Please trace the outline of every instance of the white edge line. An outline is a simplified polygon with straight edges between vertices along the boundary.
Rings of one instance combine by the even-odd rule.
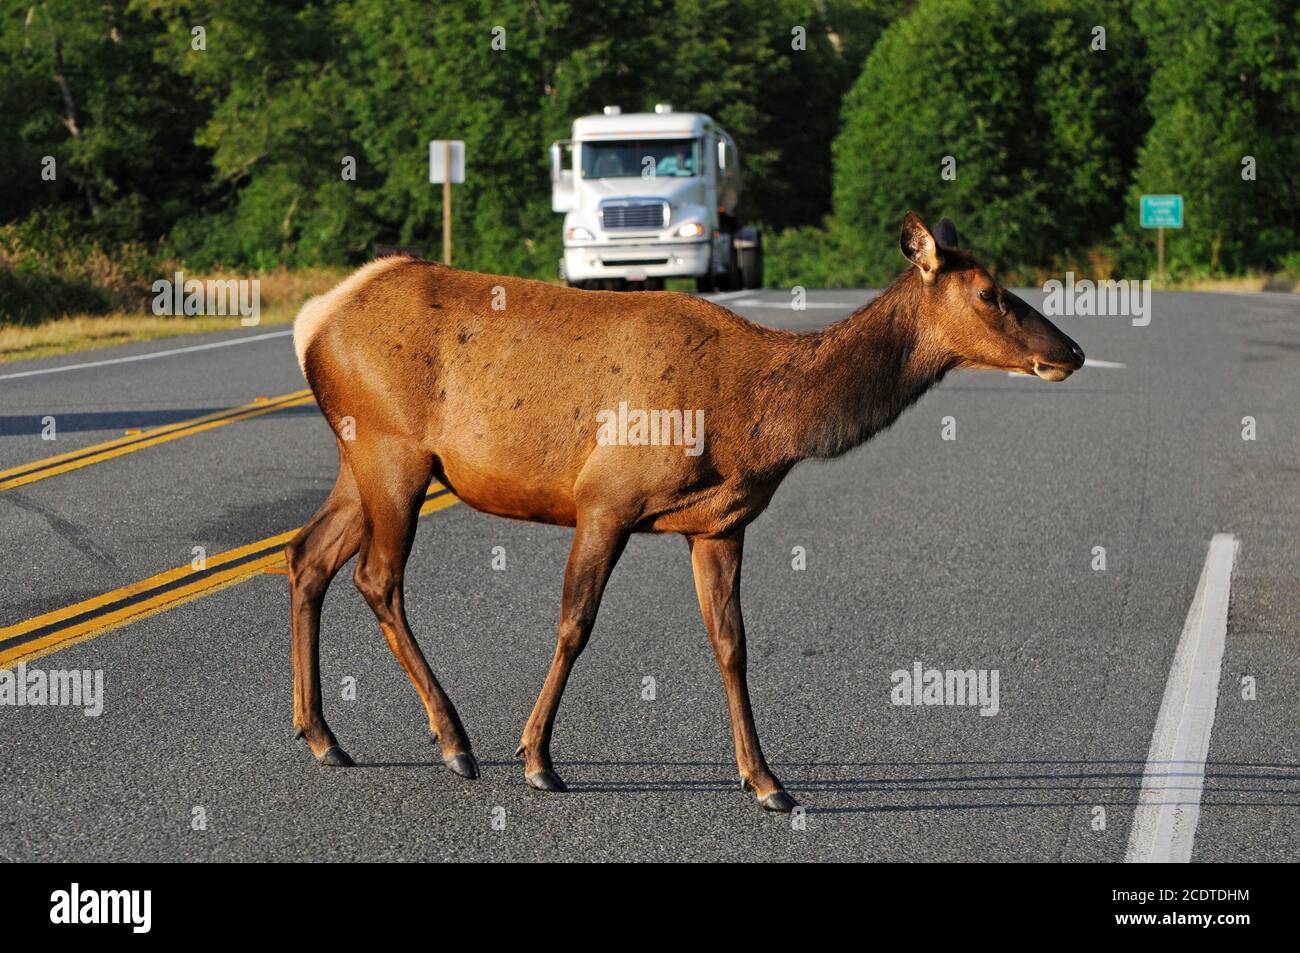
[[[1222,289],[1211,289],[1203,291],[1191,291],[1182,293],[1217,294],[1244,297],[1257,297],[1282,300],[1294,303],[1300,302],[1300,292],[1268,291],[1263,290],[1257,291],[1242,290],[1237,291]]]
[[[1115,369],[1125,369],[1127,365],[1122,363],[1086,358],[1085,361],[1085,367],[1091,367]],[[1020,371],[1008,371],[1007,375],[1013,377],[1019,377],[1031,380],[1037,379],[1036,375]]]
[[[271,332],[251,336],[136,355],[53,367],[0,375],[0,381],[126,363],[153,359],[180,354],[249,343],[274,338],[287,336],[293,333],[291,329]]]
[[[1125,857],[1127,863],[1173,862],[1189,863],[1199,816],[1205,769],[1216,710],[1223,654],[1225,648],[1231,577],[1239,544],[1233,535],[1220,533],[1212,536],[1195,594],[1173,660],[1151,742]]]

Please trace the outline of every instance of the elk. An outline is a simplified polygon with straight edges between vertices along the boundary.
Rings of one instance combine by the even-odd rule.
[[[1032,307],[1003,288],[958,244],[955,227],[945,218],[934,233],[911,211],[903,221],[900,246],[911,265],[872,302],[824,330],[798,334],[756,325],[710,301],[674,292],[624,293],[567,289],[536,281],[480,274],[402,256],[377,259],[302,307],[293,331],[300,366],[338,442],[339,470],[334,490],[286,549],[290,583],[295,731],[324,766],[352,765],[322,716],[317,640],[322,601],[334,574],[356,554],[355,584],[378,620],[382,633],[421,698],[444,764],[461,777],[476,778],[479,770],[465,728],[413,637],[403,606],[403,575],[426,490],[434,478],[474,509],[505,517],[573,527],[554,656],[519,743],[527,785],[545,791],[566,791],[550,757],[552,729],[565,684],[592,631],[604,587],[631,533],[678,533],[687,539],[700,608],[724,682],[741,785],[769,811],[788,811],[797,806],[764,759],[749,700],[740,585],[744,533],[798,461],[842,455],[884,429],[950,370],[964,367],[1016,371],[1059,382],[1084,364],[1083,351]],[[671,445],[624,444],[598,439],[597,417],[624,402],[634,408],[676,408],[704,414],[704,448],[691,454]]]

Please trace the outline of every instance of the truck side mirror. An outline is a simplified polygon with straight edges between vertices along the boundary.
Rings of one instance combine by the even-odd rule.
[[[551,144],[549,151],[549,161],[552,184],[552,209],[556,212],[569,212],[575,207],[575,186],[573,170],[564,168],[564,152],[566,148],[572,149],[572,140],[561,140]]]
[[[561,180],[562,166],[562,148],[559,142],[553,142],[550,147],[550,175],[553,183],[557,183]]]

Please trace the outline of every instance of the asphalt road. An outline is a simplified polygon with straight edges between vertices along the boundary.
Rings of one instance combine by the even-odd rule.
[[[487,517],[458,504],[424,517],[407,574],[407,608],[419,641],[469,729],[484,775],[467,783],[443,768],[426,736],[424,712],[344,570],[327,599],[321,647],[327,719],[359,767],[323,770],[292,737],[286,576],[266,571],[32,661],[30,668],[102,670],[105,706],[97,718],[70,707],[0,706],[0,858],[50,860],[476,859],[481,860],[1123,860],[1156,719],[1212,535],[1230,532],[1240,541],[1193,860],[1300,860],[1300,558],[1300,306],[1292,296],[1157,293],[1149,327],[1116,316],[1059,320],[1097,363],[1060,385],[990,373],[955,373],[869,445],[837,461],[799,466],[748,534],[743,591],[755,712],[769,762],[806,809],[802,826],[763,812],[737,786],[724,695],[696,604],[685,544],[677,537],[635,537],[614,573],[591,644],[578,663],[560,712],[552,750],[570,794],[531,792],[511,755],[551,657],[569,531]],[[274,411],[0,492],[0,629],[189,563],[196,545],[213,555],[298,527],[324,499],[336,472],[332,440],[313,405]],[[161,341],[0,367],[0,470],[303,387],[289,338],[270,328]],[[895,706],[891,673],[924,667],[998,671],[998,714],[967,706]],[[741,294],[724,303],[758,322],[808,329],[848,314],[869,292],[811,291],[808,311],[792,312],[782,291]],[[254,337],[256,341],[53,373],[16,374]],[[45,415],[55,417],[57,440],[40,438]],[[1257,439],[1242,440],[1244,416],[1256,418]],[[807,569],[792,570],[792,548],[804,547]],[[956,440],[941,438],[946,416],[956,418]],[[505,547],[505,570],[493,570],[493,547]],[[342,698],[344,679],[355,679],[356,699]]]

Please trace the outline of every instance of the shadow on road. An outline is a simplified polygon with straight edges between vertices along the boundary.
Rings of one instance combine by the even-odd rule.
[[[230,408],[224,407],[188,407],[144,410],[63,413],[56,410],[49,413],[56,418],[59,433],[69,433],[153,428],[192,419]],[[42,431],[44,414],[22,414],[18,415],[0,415],[0,437],[39,435]],[[277,409],[275,415],[306,415],[320,416],[315,404]]]
[[[1041,792],[1107,793],[1104,803],[1113,806],[1137,806],[1146,764],[1144,760],[1017,760],[994,762],[792,762],[772,764],[789,790],[803,801],[816,801],[821,794],[837,804],[804,804],[808,812],[825,814],[1037,808],[1074,808],[1091,801],[1031,797]],[[558,761],[557,768],[575,794],[691,792],[708,793],[738,790],[732,763],[719,761],[580,761]],[[1201,801],[1201,808],[1283,807],[1300,809],[1300,764],[1218,762],[1208,765]],[[605,768],[622,775],[653,768],[680,775],[659,780],[598,779],[588,776]],[[1178,782],[1194,775],[1170,763],[1165,792],[1194,791],[1195,786]],[[428,768],[445,771],[440,761],[392,762],[357,764],[359,768]],[[923,796],[982,793],[998,793],[998,799],[953,801],[946,797],[927,804]],[[854,795],[886,795],[879,803],[848,805],[838,803]],[[519,761],[480,761],[482,767],[519,770]],[[1222,782],[1255,782],[1262,785],[1297,782],[1289,787],[1228,785]]]

